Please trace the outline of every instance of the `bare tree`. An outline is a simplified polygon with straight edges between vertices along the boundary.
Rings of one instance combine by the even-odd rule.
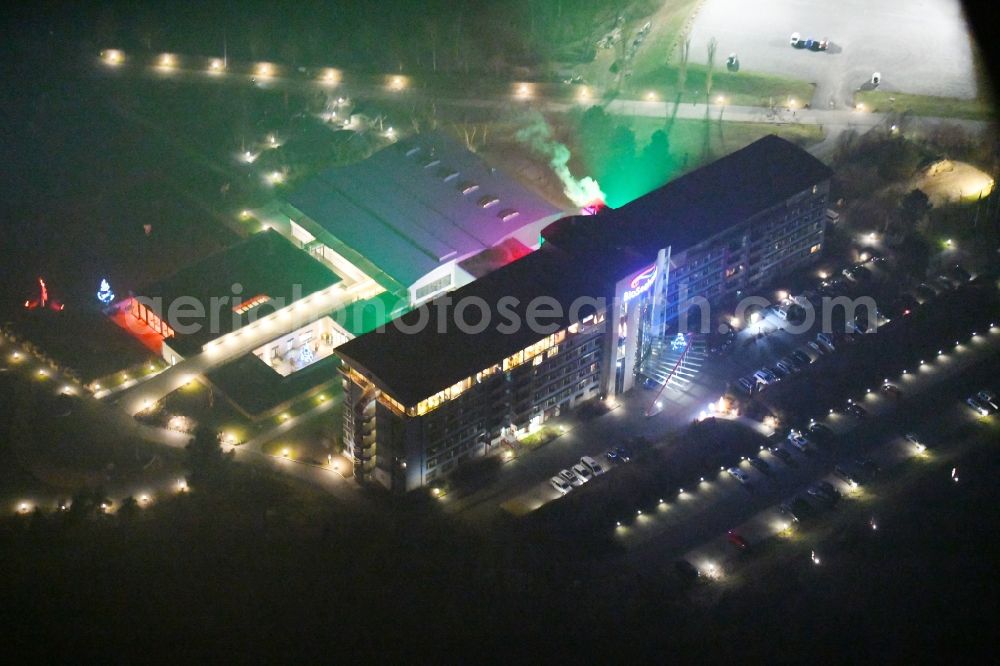
[[[707,62],[706,85],[706,97],[710,97],[713,83],[713,74],[715,59],[718,43],[715,37],[711,37],[707,45],[707,53],[708,57]]]
[[[677,77],[677,81],[678,95],[683,94],[686,85],[687,71],[687,67],[689,58],[691,41],[689,34],[684,34],[679,45],[679,55]]]

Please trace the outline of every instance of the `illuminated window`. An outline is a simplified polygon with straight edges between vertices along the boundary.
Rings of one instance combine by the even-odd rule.
[[[810,254],[812,254],[820,251],[821,247],[821,244],[815,244],[809,249]]]
[[[233,308],[233,312],[237,314],[243,314],[257,306],[258,306],[271,300],[267,295],[262,294],[249,299],[239,304]]]

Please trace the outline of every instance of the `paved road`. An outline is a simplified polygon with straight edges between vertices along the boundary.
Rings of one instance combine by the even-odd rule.
[[[331,94],[361,97],[367,99],[433,103],[439,110],[447,108],[462,110],[464,119],[473,120],[477,110],[490,117],[519,108],[532,109],[553,113],[564,113],[600,102],[601,91],[593,88],[586,100],[575,96],[573,86],[560,87],[553,85],[533,87],[528,95],[519,95],[515,85],[497,84],[490,92],[470,96],[468,91],[442,87],[428,88],[411,79],[403,90],[395,90],[381,82],[379,77],[346,76],[336,88],[318,80],[295,76],[275,76],[255,83],[261,90],[323,90]],[[786,109],[771,115],[762,107],[709,104],[681,104],[675,109],[673,103],[645,100],[615,99],[605,104],[606,111],[616,115],[703,120],[707,117],[713,120],[775,124],[800,123],[821,126],[827,138],[813,152],[819,157],[827,160],[840,133],[851,128],[862,132],[885,123],[885,114],[854,110],[850,105],[851,94],[846,94],[847,103],[838,103],[836,108],[814,103],[810,109]],[[193,84],[246,86],[250,75],[231,73],[210,77],[199,71],[178,70],[171,76]],[[912,122],[930,127],[943,122],[959,124],[972,132],[988,127],[986,121],[956,120],[947,118],[922,117]],[[162,79],[162,72],[136,64],[112,73],[118,75]],[[801,79],[800,65],[809,71],[809,66],[796,63],[787,74]],[[792,55],[817,58],[834,57],[821,53],[804,53],[796,51]],[[932,89],[928,94],[953,95],[949,87]],[[893,90],[892,77],[884,72],[883,89]],[[930,78],[934,81],[949,80],[952,75],[947,73]],[[789,55],[786,35],[782,40],[782,55]],[[767,0],[775,3],[790,0]]]
[[[977,94],[971,38],[958,0],[840,0],[836,2],[821,0],[706,0],[693,24],[691,52],[693,62],[705,62],[708,39],[716,37],[723,60],[730,52],[737,52],[743,69],[804,79],[817,84],[812,106],[826,105],[832,97],[837,107],[850,106],[852,95],[878,70],[882,75],[881,90],[973,99]],[[803,38],[830,39],[831,45],[826,53],[792,49],[788,41],[792,32],[800,32]]]

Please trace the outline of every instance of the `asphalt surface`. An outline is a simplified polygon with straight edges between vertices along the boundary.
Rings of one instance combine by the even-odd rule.
[[[880,90],[970,99],[977,95],[973,61],[973,44],[958,0],[843,0],[836,2],[809,0],[706,0],[693,25],[691,46],[692,62],[705,62],[707,43],[713,37],[718,40],[717,62],[723,62],[729,53],[736,52],[742,69],[804,79],[817,84],[812,107],[827,105],[832,96],[837,107],[849,105],[852,92],[858,90],[877,71],[882,74]],[[830,39],[830,47],[825,53],[791,48],[789,35],[798,31],[804,39]]]
[[[870,415],[860,422],[838,413],[823,421],[839,435],[833,446],[818,451],[814,446],[809,454],[793,453],[794,466],[789,466],[765,452],[760,456],[771,465],[771,475],[765,475],[742,462],[741,467],[749,473],[754,490],[749,492],[723,473],[661,511],[620,530],[619,540],[629,548],[629,559],[639,562],[661,560],[666,555],[680,556],[687,551],[687,558],[702,569],[710,562],[717,564],[737,553],[726,541],[726,531],[734,529],[752,544],[778,534],[792,522],[777,510],[779,503],[805,493],[807,487],[821,478],[833,483],[847,500],[862,493],[831,474],[834,464],[860,457],[871,457],[883,468],[904,463],[917,452],[900,434],[912,430],[920,432],[941,431],[976,420],[976,415],[964,403],[965,396],[993,383],[1000,366],[1000,329],[994,329],[951,357],[940,361],[938,367],[911,376],[901,383],[905,394],[901,401],[875,393],[866,396],[862,404]],[[809,501],[820,514],[815,520],[821,520],[823,509],[816,501]],[[924,439],[930,444],[932,456],[937,442],[930,437]],[[905,431],[899,428],[899,422],[905,423]]]

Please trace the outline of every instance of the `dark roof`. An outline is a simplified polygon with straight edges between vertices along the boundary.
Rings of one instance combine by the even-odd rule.
[[[253,418],[283,405],[307,392],[335,379],[339,360],[334,356],[330,356],[288,376],[282,376],[251,352],[206,373],[207,379],[227,396],[230,402],[246,416]]]
[[[617,209],[604,211],[595,218],[579,218],[560,220],[543,231],[544,238],[569,250],[580,248],[631,248],[640,254],[648,256],[669,245],[675,253],[687,249],[829,178],[833,174],[828,167],[801,148],[775,135],[768,135],[733,153],[683,176]]]
[[[139,289],[137,296],[154,299],[153,305],[169,311],[170,304],[183,297],[195,299],[205,307],[206,321],[196,332],[188,334],[178,333],[166,343],[183,355],[199,351],[204,344],[233,330],[235,325],[245,323],[248,315],[244,314],[237,323],[233,321],[233,300],[246,301],[260,295],[267,296],[272,302],[259,305],[258,317],[276,310],[275,303],[286,305],[339,282],[339,277],[308,254],[299,249],[275,230],[267,230],[211,255],[158,282]],[[228,297],[219,317],[217,330],[213,331],[209,323],[211,299]],[[191,317],[184,317],[183,324],[197,323]],[[238,283],[243,288],[234,296],[233,288]]]
[[[496,306],[504,296],[514,296],[518,302],[512,309],[524,323],[528,305],[535,297],[549,296],[562,305],[562,316],[542,321],[555,323],[561,328],[570,325],[569,309],[577,297],[599,298],[612,292],[614,280],[601,263],[583,267],[557,248],[544,247],[449,294],[452,305],[464,298],[479,297],[491,307],[491,324],[481,333],[462,332],[454,323],[454,305],[448,307],[445,330],[439,332],[436,325],[438,299],[425,304],[390,323],[381,331],[373,331],[341,345],[335,351],[356,369],[370,376],[377,385],[405,405],[410,406],[544,338],[552,332],[538,332],[523,324],[508,334],[496,329],[507,319]],[[415,333],[404,333],[396,326],[397,321],[412,328],[422,317],[428,317],[429,324]],[[479,320],[479,307],[469,307],[464,318],[474,326]],[[584,307],[577,316],[584,317],[594,311]]]
[[[558,209],[492,167],[443,132],[429,132],[404,139],[355,164],[327,169],[287,196],[287,202],[339,240],[354,249],[399,283],[409,286],[445,262],[465,258],[492,246],[532,222],[561,213]],[[485,196],[500,201],[485,208],[481,204]],[[513,210],[518,214],[504,221],[500,218]]]
[[[687,175],[623,207],[596,215],[567,217],[546,228],[542,248],[448,295],[453,303],[464,297],[480,297],[493,307],[505,294],[518,297],[520,305],[515,310],[523,320],[527,302],[537,296],[552,296],[564,307],[564,316],[575,297],[612,297],[615,282],[648,265],[660,249],[670,245],[676,250],[695,244],[830,177],[830,170],[801,149],[775,136],[766,137],[731,155]],[[382,332],[371,332],[339,346],[337,353],[408,407],[546,337],[523,326],[511,334],[498,333],[494,324],[479,334],[462,333],[449,315],[447,329],[439,334],[433,324],[414,334],[404,334],[392,323]],[[424,315],[435,321],[434,301],[399,318],[410,327]],[[472,308],[466,318],[477,322],[477,309]],[[572,323],[566,316],[558,322],[561,327]]]

